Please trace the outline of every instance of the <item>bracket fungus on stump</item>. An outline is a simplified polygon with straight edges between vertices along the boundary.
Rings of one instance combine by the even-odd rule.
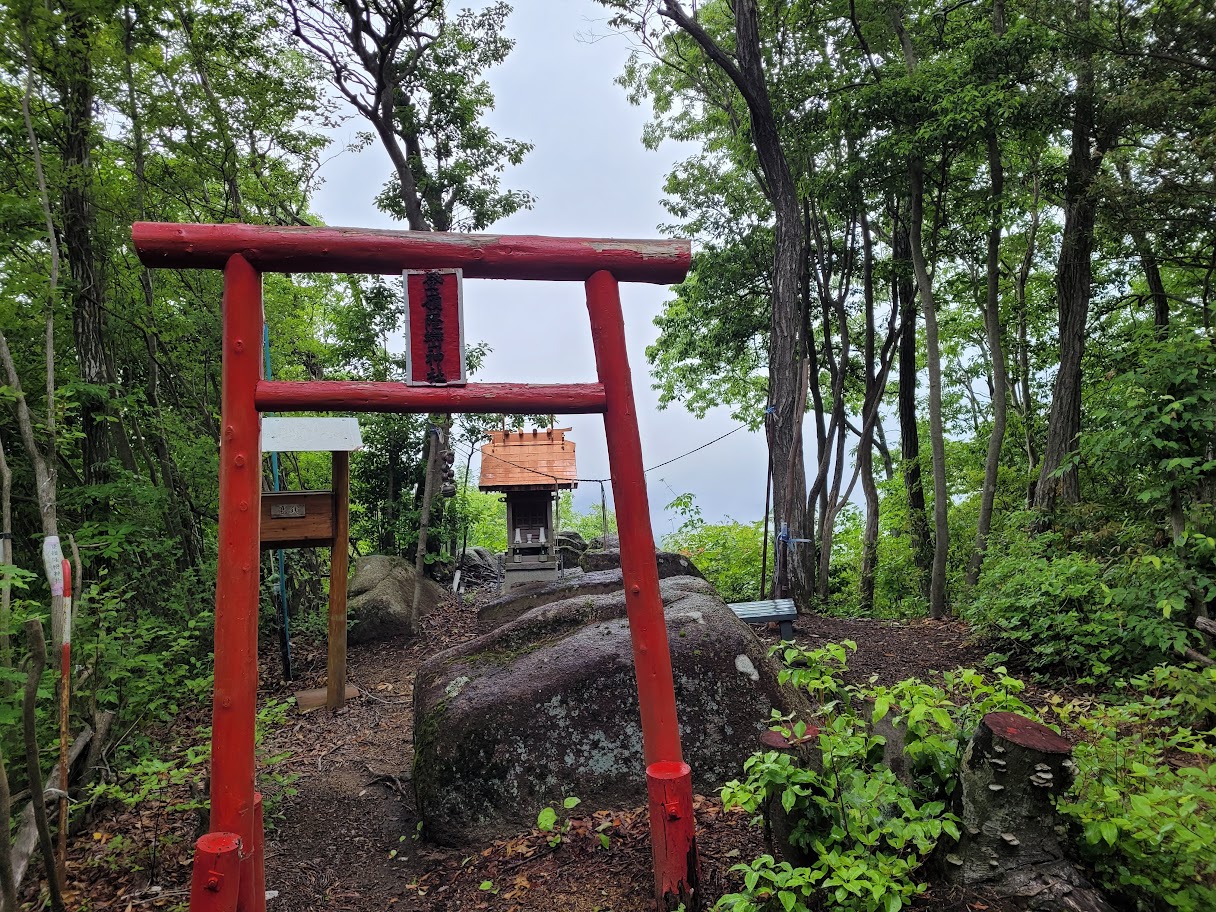
[[[1075,773],[1070,742],[1045,726],[1014,713],[998,712],[985,715],[965,752],[959,772],[960,790],[957,809],[962,823],[962,840],[945,858],[948,879],[960,884],[982,884],[1030,911],[1110,912],[1105,898],[1068,862],[1060,839],[1065,830],[1053,804],[1071,786]]]

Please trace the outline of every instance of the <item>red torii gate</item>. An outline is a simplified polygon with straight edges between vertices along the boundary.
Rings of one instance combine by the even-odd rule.
[[[222,403],[219,484],[219,558],[216,595],[210,832],[197,841],[191,887],[190,912],[265,912],[262,804],[254,782],[261,474],[260,413],[312,410],[564,414],[603,413],[621,547],[622,568],[640,704],[651,822],[656,894],[659,909],[695,908],[700,898],[690,770],[682,756],[668,640],[658,578],[618,282],[677,283],[686,276],[692,257],[687,240],[613,240],[433,233],[336,228],[138,223],[131,230],[140,260],[149,267],[223,269],[224,275],[222,318]],[[470,384],[460,387],[424,387],[390,383],[266,381],[262,372],[262,272],[400,273],[406,269],[461,268],[469,278],[581,281],[585,284],[599,382],[584,384]]]

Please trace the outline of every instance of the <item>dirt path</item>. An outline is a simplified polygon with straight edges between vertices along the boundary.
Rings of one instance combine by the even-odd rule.
[[[277,912],[378,909],[399,902],[423,870],[448,860],[448,854],[412,840],[418,824],[409,777],[413,759],[412,712],[414,673],[426,656],[474,635],[475,613],[447,606],[424,618],[424,635],[415,641],[397,640],[350,648],[350,678],[362,695],[336,714],[323,709],[301,714],[293,710],[290,723],[270,735],[264,748],[270,756],[288,752],[289,760],[274,769],[276,774],[296,777],[267,838],[267,889],[279,892],[269,907]],[[324,655],[312,657],[313,670],[292,683],[292,689],[324,685]]]
[[[566,840],[555,848],[537,831],[496,843],[471,856],[429,846],[414,839],[418,823],[409,777],[412,761],[412,693],[414,672],[426,656],[475,635],[475,611],[448,606],[426,617],[424,637],[350,649],[351,678],[364,695],[335,715],[323,710],[301,715],[292,710],[289,723],[271,734],[262,749],[270,756],[288,751],[290,759],[275,767],[275,776],[293,775],[293,792],[280,799],[267,846],[267,887],[279,893],[269,904],[270,912],[362,912],[392,908],[416,910],[562,910],[566,912],[627,912],[652,908],[650,851],[645,809],[608,810],[580,808],[573,812]],[[805,617],[796,624],[796,638],[807,647],[850,638],[859,646],[850,661],[849,678],[861,684],[874,675],[883,683],[982,660],[985,650],[968,643],[966,626],[956,622],[897,623]],[[715,799],[698,800],[699,837],[706,893],[713,897],[734,887],[729,867],[765,851],[761,829],[749,826],[746,814],[723,812]],[[322,684],[324,656],[314,653],[309,671],[291,689]],[[965,902],[938,895],[929,906],[936,909],[967,908]],[[775,632],[760,631],[767,640],[775,641]],[[287,696],[291,690],[282,686],[276,696]]]
[[[990,650],[973,642],[969,626],[959,620],[895,622],[866,619],[847,619],[817,616],[802,616],[795,623],[795,640],[805,647],[814,647],[828,643],[848,640],[856,643],[857,651],[849,655],[846,681],[858,685],[869,684],[874,675],[876,684],[891,685],[911,677],[926,677],[930,672],[980,666]]]

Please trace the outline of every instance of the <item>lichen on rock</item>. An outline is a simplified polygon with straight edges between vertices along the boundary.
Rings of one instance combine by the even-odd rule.
[[[645,803],[645,772],[636,681],[623,591],[588,595],[581,593],[531,609],[489,633],[432,657],[418,672],[415,693],[415,789],[427,837],[449,846],[483,842],[531,826],[539,809],[566,795],[578,795],[588,806],[625,807]],[[693,577],[673,577],[661,582],[685,758],[693,770],[696,790],[706,792],[737,776],[774,708],[784,712],[802,708],[799,696],[778,684],[776,667],[753,632],[734,615],[705,580]]]

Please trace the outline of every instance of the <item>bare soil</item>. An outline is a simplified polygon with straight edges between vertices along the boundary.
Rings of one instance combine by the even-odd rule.
[[[350,678],[361,694],[340,712],[289,710],[288,722],[269,733],[260,747],[261,781],[267,805],[266,877],[270,912],[377,912],[388,908],[424,912],[479,910],[577,912],[630,912],[654,908],[647,811],[643,808],[609,809],[579,807],[571,811],[560,842],[537,829],[466,854],[436,847],[416,839],[419,821],[411,787],[413,679],[426,656],[476,635],[476,611],[451,603],[425,617],[422,637],[350,648]],[[93,900],[88,909],[181,908],[186,899],[192,843],[200,821],[181,807],[184,789],[167,789],[132,810],[118,812],[73,842],[72,897]],[[806,647],[849,639],[859,647],[850,660],[849,678],[857,683],[892,683],[913,675],[980,663],[986,650],[970,641],[967,626],[957,621],[900,623],[805,616],[795,623],[796,639]],[[709,901],[742,885],[732,866],[768,851],[763,830],[741,812],[724,812],[716,797],[697,796],[696,805],[704,894]],[[278,654],[268,642],[262,657],[262,698],[284,700],[296,690],[323,685],[326,661],[321,647],[298,644],[296,681],[280,682]],[[937,910],[1002,910],[997,901],[936,886],[917,906]],[[761,637],[776,643],[777,630],[759,630]],[[111,852],[105,844],[117,836],[121,849]],[[189,724],[205,721],[196,713]]]

